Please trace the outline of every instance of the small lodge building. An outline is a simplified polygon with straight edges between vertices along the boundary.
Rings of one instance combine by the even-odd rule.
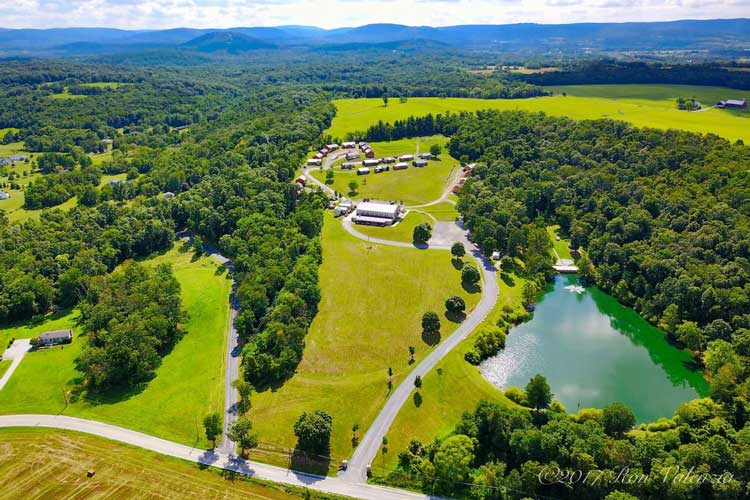
[[[424,167],[428,165],[428,161],[424,159],[418,158],[412,162],[415,167]]]
[[[318,158],[312,158],[307,161],[307,165],[312,166],[319,166],[322,164],[322,160]]]
[[[389,171],[390,167],[387,165],[379,165],[375,168],[374,172],[377,173],[386,172],[384,171]]]
[[[431,153],[427,152],[419,154],[419,156],[420,158],[428,160],[432,159],[432,157]]]
[[[368,175],[370,172],[370,168],[366,167],[362,167],[357,169],[357,175]]]
[[[368,143],[364,142],[360,142],[358,146],[362,151],[369,149],[371,149]]]
[[[335,151],[335,150],[339,149],[339,145],[335,143],[327,145],[326,146],[326,150],[327,148],[329,152]]]
[[[402,162],[400,162],[393,165],[393,169],[394,171],[399,170],[404,170],[408,168],[408,163]]]
[[[166,192],[162,195],[164,199],[169,199],[174,198],[175,194],[172,192]]]
[[[356,159],[360,157],[360,153],[356,151],[354,151],[346,154],[346,159],[348,160],[352,160]]]
[[[317,153],[312,157],[316,159],[321,159],[323,158],[323,154],[319,152]]]
[[[400,204],[381,202],[364,201],[357,205],[352,221],[359,224],[382,226],[390,226],[397,220],[401,209]]]
[[[402,162],[408,162],[413,160],[414,159],[414,155],[408,154],[404,155],[402,155],[398,157],[398,160]]]
[[[46,346],[56,345],[66,343],[71,343],[73,338],[73,334],[71,328],[66,330],[62,330],[46,332],[43,333],[38,337],[39,345]]]
[[[356,142],[352,141],[347,141],[342,143],[342,147],[346,149],[355,148],[356,146]]]
[[[746,99],[738,100],[729,99],[731,100],[721,101],[715,106],[724,109],[747,109],[747,104]]]
[[[394,163],[396,162],[396,158],[394,157],[386,157],[382,159],[383,164],[384,163]]]
[[[362,165],[368,167],[373,167],[378,165],[382,162],[378,159],[366,159],[362,161]]]
[[[303,187],[307,184],[307,179],[305,175],[301,175],[295,179],[295,183],[296,183]]]
[[[375,152],[371,149],[369,149],[365,151],[365,156],[368,158],[374,158],[375,156]]]
[[[324,147],[325,148],[320,149],[319,152],[320,153],[325,156],[326,155],[330,152],[329,151],[328,149]]]
[[[353,170],[356,165],[356,163],[352,162],[345,162],[341,164],[341,168],[344,170]]]

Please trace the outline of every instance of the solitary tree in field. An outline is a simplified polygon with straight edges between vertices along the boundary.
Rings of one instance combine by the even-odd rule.
[[[461,314],[465,311],[466,305],[464,299],[459,296],[455,295],[448,298],[445,303],[446,310],[450,313],[455,314]]]
[[[421,388],[423,384],[423,383],[422,379],[420,375],[417,375],[414,380],[414,385],[417,390]]]
[[[408,349],[410,356],[410,362],[414,362],[415,351],[415,347],[412,345],[411,344],[408,348]]]
[[[252,431],[252,422],[247,417],[242,417],[233,423],[229,430],[228,437],[240,447],[241,455],[244,456],[247,450],[257,447],[258,443],[257,436]]]
[[[552,400],[552,394],[549,386],[544,376],[538,374],[531,378],[525,389],[528,403],[531,407],[535,408],[538,412],[549,407]]]
[[[440,320],[437,312],[429,311],[424,313],[422,320],[422,327],[423,333],[430,334],[436,333],[440,331]]]
[[[454,257],[458,259],[462,258],[465,254],[466,253],[464,245],[460,242],[457,242],[452,245],[451,249],[451,253]]]
[[[415,243],[422,244],[426,243],[430,238],[432,234],[432,228],[430,224],[426,223],[421,223],[414,228],[413,233],[413,240]]]
[[[477,285],[479,282],[481,277],[478,269],[474,265],[470,264],[466,264],[462,269],[461,277],[463,283],[471,285]]]
[[[408,99],[406,98],[408,97],[400,97],[400,103],[406,103]]]
[[[433,144],[430,148],[430,152],[433,157],[439,157],[442,151],[442,147],[438,144]]]
[[[239,400],[237,406],[238,414],[244,415],[251,407],[251,397],[253,389],[252,385],[243,379],[237,379],[232,382],[232,386],[236,389],[239,395]]]
[[[205,417],[203,423],[207,439],[212,442],[214,447],[216,446],[216,442],[218,437],[221,433],[221,428],[220,415],[217,413],[211,413]]]
[[[382,99],[384,103],[384,106],[387,107],[388,105],[389,100],[388,96],[383,96]]]
[[[322,455],[328,455],[330,448],[330,437],[332,430],[332,417],[326,412],[322,410],[317,410],[310,412],[305,412],[299,417],[294,425],[294,432],[298,440],[298,449]]]
[[[350,188],[350,193],[356,193],[359,186],[358,182],[354,180],[353,180],[348,183],[349,190]]]

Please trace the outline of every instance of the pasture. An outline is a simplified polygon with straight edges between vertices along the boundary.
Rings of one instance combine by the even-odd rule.
[[[713,105],[717,99],[737,98],[744,96],[748,92],[717,87],[705,87],[670,85],[589,85],[584,86],[549,87],[556,94],[551,96],[523,99],[421,98],[410,97],[405,104],[393,98],[386,108],[381,99],[342,99],[333,101],[338,111],[328,131],[333,137],[344,137],[349,133],[363,131],[380,120],[390,122],[411,116],[488,109],[542,112],[555,116],[565,116],[575,119],[596,119],[605,118],[625,121],[637,126],[664,129],[673,128],[702,133],[713,133],[731,140],[741,139],[750,144],[750,112],[710,109],[698,112],[679,111],[674,102],[679,97],[694,97],[705,104]]]
[[[220,498],[225,499],[288,500],[305,497],[301,489],[260,481],[242,476],[224,475],[216,469],[204,468],[189,462],[86,434],[49,429],[13,428],[0,430],[0,487],[4,498],[42,499],[47,498],[89,498],[128,499],[132,498],[195,499]],[[92,478],[85,477],[89,470],[96,472]],[[314,491],[309,498],[320,498]]]
[[[339,222],[327,212],[323,230],[323,263],[319,271],[322,297],[318,313],[307,335],[303,358],[295,376],[280,387],[254,394],[250,414],[262,443],[290,449],[296,445],[293,424],[302,412],[323,408],[332,415],[334,428],[331,443],[332,466],[353,453],[352,426],[359,423],[358,437],[362,436],[388,397],[388,367],[393,369],[394,388],[412,368],[408,348],[412,344],[416,349],[416,363],[432,350],[435,338],[422,339],[421,318],[425,311],[434,310],[441,316],[441,336],[447,336],[458,325],[445,318],[444,300],[454,294],[464,296],[469,311],[477,304],[479,293],[469,294],[461,287],[460,272],[451,263],[449,252],[396,247],[370,244],[348,234]],[[262,450],[250,455],[280,465],[288,465],[288,458],[281,453],[272,454]]]
[[[3,338],[33,337],[44,331],[63,328],[74,328],[76,336],[72,344],[31,352],[23,361],[0,395],[0,414],[32,413],[63,414],[108,422],[185,444],[202,447],[207,446],[203,431],[202,420],[207,413],[223,408],[224,353],[229,311],[228,302],[232,282],[218,271],[218,264],[207,256],[194,261],[191,252],[182,252],[176,249],[143,261],[148,264],[170,263],[182,289],[183,309],[188,313],[184,325],[185,335],[164,358],[153,379],[144,385],[129,391],[93,395],[84,393],[77,395],[76,386],[80,381],[80,373],[76,371],[74,361],[86,341],[75,326],[77,313],[71,312],[40,322],[17,325],[3,329]]]

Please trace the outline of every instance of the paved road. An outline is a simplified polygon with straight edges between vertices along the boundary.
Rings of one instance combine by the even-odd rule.
[[[62,429],[81,432],[95,435],[174,457],[239,473],[269,481],[303,487],[330,493],[368,500],[425,500],[437,498],[407,491],[365,484],[353,484],[337,478],[325,477],[299,473],[282,468],[240,459],[227,453],[210,451],[194,448],[108,424],[60,415],[8,415],[0,417],[0,427],[40,427]]]
[[[30,339],[19,339],[14,341],[12,345],[3,353],[3,360],[12,360],[11,364],[0,380],[0,390],[2,390],[27,353],[31,348]]]
[[[232,279],[232,289],[230,297],[230,308],[225,356],[225,397],[222,440],[218,448],[220,452],[231,454],[236,451],[236,445],[228,436],[230,426],[237,418],[237,393],[231,383],[239,377],[239,372],[241,349],[239,336],[235,324],[239,308],[239,303],[236,296],[237,283],[234,279],[234,268],[232,262],[226,257],[220,254],[216,248],[204,243],[203,247],[204,253],[211,256],[228,270]],[[177,232],[177,237],[186,239],[192,243],[192,237],[187,231]]]
[[[369,428],[352,456],[347,470],[339,474],[340,478],[348,482],[359,483],[366,481],[366,467],[377,455],[384,435],[388,432],[401,407],[410,399],[416,375],[424,376],[446,355],[471,333],[486,317],[496,304],[499,291],[493,263],[482,255],[478,248],[468,240],[466,230],[455,223],[443,223],[435,225],[435,231],[444,231],[438,235],[434,233],[431,239],[437,241],[427,245],[421,246],[409,243],[369,237],[356,230],[348,216],[342,222],[345,229],[355,237],[374,243],[403,247],[426,249],[449,250],[455,241],[462,241],[471,255],[476,260],[483,277],[482,297],[476,308],[453,333],[440,344],[420,363],[409,374],[393,393]],[[448,188],[441,199],[447,199]],[[423,206],[431,206],[434,202]]]

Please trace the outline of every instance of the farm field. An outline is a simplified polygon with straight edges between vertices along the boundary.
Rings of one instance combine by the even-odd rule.
[[[409,98],[406,103],[393,102],[384,108],[381,98],[334,100],[338,112],[327,132],[336,137],[345,137],[348,132],[363,131],[380,120],[390,122],[412,116],[485,109],[539,111],[556,116],[567,116],[574,119],[592,119],[607,118],[625,121],[637,126],[665,129],[674,128],[703,133],[713,133],[731,140],[743,139],[746,143],[750,142],[750,112],[710,109],[699,112],[687,112],[676,109],[675,100],[679,97],[694,97],[711,104],[720,96],[725,99],[746,95],[745,91],[715,87],[703,87],[672,85],[591,85],[585,86],[550,87],[556,94],[552,96],[524,99],[497,99],[487,100],[467,98]],[[566,92],[568,96],[562,96],[560,92]]]
[[[193,499],[221,498],[226,499],[286,500],[304,497],[303,490],[259,481],[242,476],[224,477],[218,470],[203,468],[185,461],[86,434],[47,429],[14,428],[0,430],[0,486],[4,498],[40,499],[45,498],[97,498],[120,499],[132,498]],[[90,470],[96,472],[93,478],[87,478],[85,474]],[[316,493],[309,498],[319,498]]]
[[[464,412],[474,410],[479,401],[486,400],[513,405],[502,393],[482,376],[477,367],[465,361],[464,356],[473,346],[476,330],[453,350],[428,373],[423,378],[423,386],[420,391],[421,401],[414,397],[403,406],[387,434],[389,445],[387,454],[380,453],[373,463],[374,475],[387,475],[397,464],[398,454],[406,448],[412,439],[417,439],[426,445],[435,438],[449,433],[458,422]],[[512,274],[503,273],[499,281],[500,290],[498,302],[482,325],[494,325],[502,314],[504,306],[514,309],[521,307],[521,291],[523,287],[523,280]]]
[[[432,144],[440,144],[443,148],[443,152],[438,160],[430,160],[427,167],[417,168],[410,164],[408,169],[399,171],[390,171],[377,174],[372,172],[368,175],[357,175],[355,170],[347,171],[341,169],[338,161],[334,166],[334,182],[331,186],[334,190],[357,199],[368,198],[386,200],[401,201],[407,205],[415,205],[433,201],[441,196],[457,166],[457,162],[448,155],[445,146],[447,138],[440,136],[433,136],[388,142],[376,142],[371,144],[378,157],[412,154],[417,150],[418,143],[420,152],[428,152]],[[311,171],[312,175],[323,183],[326,179],[324,171]],[[359,186],[354,194],[350,194],[349,181],[356,180]]]
[[[355,229],[361,233],[371,237],[410,243],[413,241],[413,231],[416,226],[422,223],[427,223],[434,225],[433,219],[427,215],[417,211],[411,210],[402,221],[395,226],[389,227],[384,227],[361,225],[356,225]]]
[[[280,387],[254,394],[250,413],[261,442],[292,449],[296,444],[292,425],[302,412],[323,408],[332,415],[334,427],[331,442],[332,467],[352,453],[352,425],[359,424],[361,437],[388,397],[388,368],[392,367],[394,388],[413,367],[409,362],[408,345],[415,346],[417,363],[433,348],[421,337],[421,316],[430,309],[438,312],[442,321],[441,335],[446,336],[458,326],[444,317],[444,300],[454,294],[464,296],[469,311],[478,303],[479,293],[469,294],[460,285],[460,272],[453,267],[448,251],[421,251],[415,249],[369,244],[348,234],[337,220],[327,212],[323,230],[323,263],[319,271],[322,295],[319,311],[306,338],[306,349],[296,375]],[[260,456],[255,452],[250,456],[281,465],[289,464],[286,455]]]
[[[176,249],[144,261],[149,264],[170,263],[182,288],[182,298],[187,317],[184,325],[186,333],[170,353],[166,355],[153,380],[129,393],[76,397],[72,390],[81,375],[75,370],[74,361],[86,341],[77,330],[73,344],[29,353],[0,394],[0,413],[9,414],[36,413],[58,413],[108,422],[181,443],[202,447],[208,445],[203,434],[202,419],[208,413],[223,408],[223,360],[228,318],[228,299],[232,282],[217,271],[218,265],[209,256],[193,261],[191,252],[181,252]],[[19,325],[3,329],[3,339],[35,336],[46,330],[75,327],[75,311],[42,323]]]

